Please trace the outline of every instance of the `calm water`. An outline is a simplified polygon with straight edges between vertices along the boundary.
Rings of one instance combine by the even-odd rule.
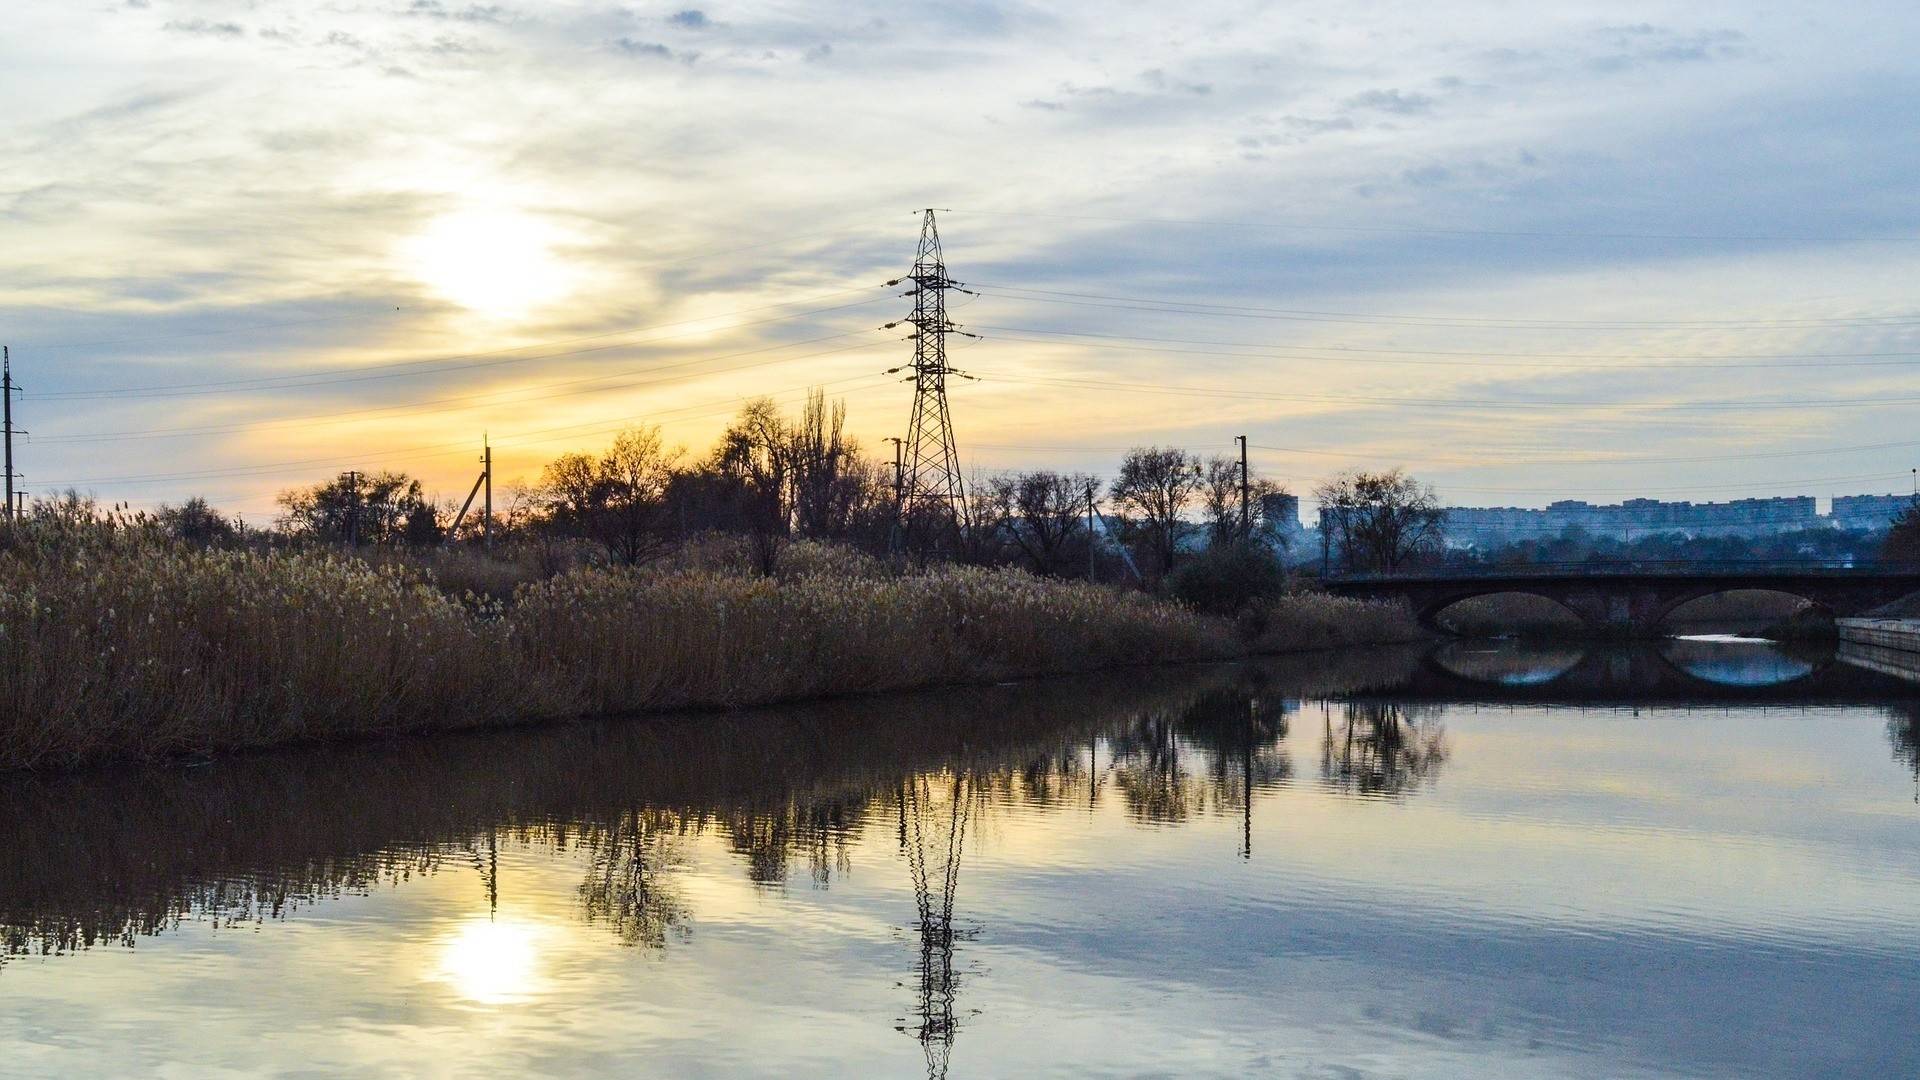
[[[775,711],[394,742],[0,784],[0,1072],[12,1075],[519,1075],[801,1076],[1264,1075],[1311,1077],[1917,1076],[1920,1057],[1920,684],[1814,654],[1737,641],[1687,641],[1639,651],[1465,647],[982,689]]]

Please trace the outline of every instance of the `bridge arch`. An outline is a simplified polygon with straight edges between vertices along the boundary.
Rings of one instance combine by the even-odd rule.
[[[1328,582],[1328,588],[1343,595],[1406,602],[1422,625],[1438,631],[1437,613],[1474,596],[1514,592],[1540,595],[1571,610],[1604,635],[1626,637],[1652,637],[1675,607],[1705,596],[1742,589],[1763,589],[1800,597],[1842,617],[1853,616],[1920,590],[1920,566],[1757,567],[1749,565],[1687,564],[1672,566],[1628,563],[1548,567],[1481,568],[1423,573],[1359,576]]]
[[[1570,604],[1560,591],[1549,588],[1530,588],[1523,586],[1503,586],[1498,588],[1479,590],[1464,590],[1449,594],[1442,593],[1415,605],[1415,616],[1420,625],[1431,632],[1446,634],[1458,634],[1458,630],[1446,622],[1444,616],[1461,605],[1475,601],[1507,596],[1526,597],[1541,600],[1556,610],[1565,613],[1581,624],[1590,623],[1589,614]]]
[[[1654,628],[1677,629],[1688,609],[1704,601],[1741,596],[1752,598],[1763,596],[1783,598],[1798,602],[1797,607],[1768,612],[1763,608],[1751,618],[1755,621],[1771,624],[1798,617],[1803,612],[1810,612],[1830,623],[1840,615],[1819,597],[1807,595],[1809,591],[1769,586],[1740,585],[1722,588],[1709,587],[1690,591],[1692,595],[1678,594],[1663,609]]]

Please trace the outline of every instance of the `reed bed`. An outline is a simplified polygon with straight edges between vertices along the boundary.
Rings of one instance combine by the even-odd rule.
[[[1404,604],[1353,599],[1323,593],[1299,592],[1280,597],[1261,608],[1249,631],[1251,650],[1257,653],[1282,653],[1420,641],[1429,636]]]
[[[1142,593],[1037,578],[1016,570],[945,568],[916,572],[821,551],[795,551],[770,577],[726,566],[643,570],[579,567],[517,585],[509,601],[465,591],[456,597],[420,568],[311,552],[211,551],[168,545],[80,546],[0,553],[0,688],[0,767],[55,765],[108,756],[156,758],[377,733],[491,726],[575,716],[686,707],[733,707],[855,693],[1056,674],[1127,665],[1228,659],[1258,652],[1404,640],[1418,632],[1400,609],[1321,596],[1286,597],[1268,606],[1259,636]]]

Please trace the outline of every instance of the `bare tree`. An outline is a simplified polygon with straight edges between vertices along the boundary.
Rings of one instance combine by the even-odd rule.
[[[1243,539],[1250,533],[1258,533],[1264,528],[1267,497],[1286,492],[1283,486],[1267,478],[1254,474],[1247,477],[1244,492],[1246,500],[1245,526],[1243,530],[1242,505],[1243,492],[1240,461],[1234,457],[1222,455],[1207,459],[1202,497],[1209,543],[1215,545]]]
[[[1198,458],[1182,449],[1153,447],[1129,450],[1110,489],[1110,495],[1123,510],[1123,529],[1139,542],[1161,574],[1171,569],[1178,545],[1192,527],[1183,516],[1190,503],[1205,485],[1205,476]]]
[[[1348,569],[1393,572],[1438,549],[1443,538],[1445,515],[1431,486],[1422,484],[1398,468],[1385,473],[1349,472],[1322,484],[1315,492],[1321,507],[1321,526],[1329,543],[1339,551],[1343,565]]]
[[[618,434],[610,447],[597,458],[577,452],[563,455],[546,466],[535,494],[553,528],[602,543],[613,557],[631,566],[649,560],[665,548],[670,538],[666,499],[680,451],[665,448],[657,427],[627,429]]]
[[[844,539],[880,508],[877,504],[885,498],[888,480],[879,463],[867,460],[860,452],[857,442],[843,435],[846,410],[844,400],[827,405],[822,390],[811,391],[800,419],[787,431],[792,523],[796,532],[807,537]]]
[[[1043,470],[1031,472],[1002,474],[991,478],[983,485],[988,524],[1008,539],[1038,574],[1061,575],[1069,566],[1070,552],[1077,546],[1083,555],[1089,492],[1098,489],[1099,479],[1087,474],[1066,474]]]
[[[350,472],[313,487],[283,492],[277,499],[284,511],[280,524],[286,532],[332,542],[434,544],[443,536],[434,508],[424,495],[419,481],[401,472],[366,474]]]
[[[1883,558],[1893,562],[1920,563],[1920,499],[1916,499],[1913,505],[1902,511],[1893,519],[1891,529],[1883,545]]]

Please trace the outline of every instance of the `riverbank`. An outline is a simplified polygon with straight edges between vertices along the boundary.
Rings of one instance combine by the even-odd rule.
[[[47,767],[112,757],[181,758],[228,750],[390,733],[500,726],[606,714],[744,706],[943,685],[992,682],[1117,667],[1232,659],[1258,653],[1413,639],[1421,633],[1402,609],[1317,595],[1283,596],[1237,626],[1137,592],[1034,577],[1021,571],[955,567],[901,573],[868,565],[802,565],[772,577],[729,568],[575,569],[517,586],[509,601],[451,594],[418,570],[323,553],[222,551],[167,547],[14,552],[5,557],[8,588],[0,597],[0,693],[11,705],[0,721],[0,768]]]
[[[1842,642],[1920,655],[1920,617],[1902,617],[1898,618],[1849,618],[1836,620],[1839,636]]]

